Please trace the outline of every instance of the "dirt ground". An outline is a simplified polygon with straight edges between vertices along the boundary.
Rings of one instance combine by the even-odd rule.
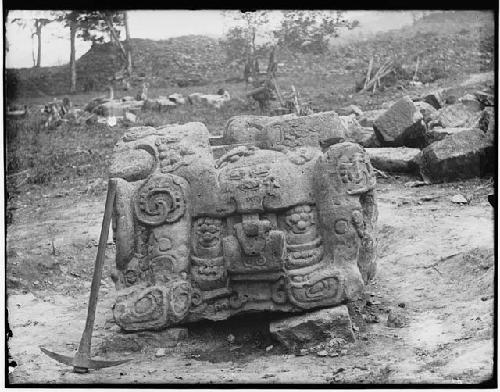
[[[22,195],[7,235],[8,324],[12,333],[8,343],[10,359],[9,382],[13,384],[34,383],[115,383],[119,384],[150,383],[266,383],[329,383],[338,384],[446,383],[467,384],[488,381],[493,374],[494,276],[494,210],[486,199],[493,192],[491,180],[472,180],[459,183],[413,187],[404,184],[412,178],[392,177],[378,182],[379,219],[378,223],[379,253],[377,278],[366,289],[366,300],[360,310],[371,319],[365,323],[359,314],[353,313],[357,341],[345,347],[346,352],[337,357],[299,356],[289,353],[268,335],[266,317],[253,316],[222,323],[199,323],[189,327],[189,338],[168,349],[165,357],[155,357],[156,347],[148,342],[147,335],[123,335],[112,321],[111,307],[115,291],[109,276],[114,258],[114,245],[109,244],[93,339],[93,354],[102,359],[132,359],[128,363],[82,375],[44,355],[38,346],[64,354],[74,355],[84,326],[90,282],[104,206],[104,194],[91,196],[57,191],[44,195]],[[401,313],[405,322],[401,328],[387,327],[388,312],[394,309]],[[453,204],[450,198],[460,193],[470,200],[468,205]],[[228,343],[228,334],[234,334],[234,342]]]

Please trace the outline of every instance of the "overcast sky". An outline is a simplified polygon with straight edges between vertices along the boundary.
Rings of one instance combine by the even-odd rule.
[[[131,38],[147,38],[157,40],[191,34],[201,34],[216,37],[221,37],[236,23],[229,17],[225,17],[221,11],[185,11],[181,10],[163,11],[128,11]],[[11,11],[8,17],[6,32],[9,50],[6,54],[6,68],[33,67],[33,57],[32,48],[36,45],[35,38],[31,38],[31,31],[8,21],[20,17],[29,18],[37,15],[42,17],[45,11]],[[350,19],[358,19],[362,25],[358,28],[344,34],[347,35],[357,35],[400,28],[404,25],[411,23],[412,19],[410,12],[387,11],[383,12],[375,11],[348,11],[344,14]],[[69,40],[69,30],[62,28],[58,23],[52,23],[44,28],[42,34],[42,66],[62,65],[69,62],[70,45]],[[90,47],[90,43],[78,40],[76,46],[77,58],[84,54]],[[271,13],[271,20],[278,24],[280,14],[278,10]]]

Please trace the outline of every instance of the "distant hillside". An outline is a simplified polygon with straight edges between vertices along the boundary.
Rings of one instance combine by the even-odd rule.
[[[160,87],[191,84],[196,85],[207,83],[214,79],[228,77],[224,65],[225,56],[219,44],[218,40],[203,36],[191,35],[156,41],[145,39],[131,39],[131,45],[133,57],[134,75],[136,80],[145,78],[153,85]],[[59,94],[67,92],[69,84],[69,72],[68,65],[64,66],[22,69],[7,69],[7,76],[8,88],[19,91],[24,95],[34,96]],[[110,43],[93,45],[87,53],[77,60],[77,87],[79,91],[102,89],[107,85],[109,79],[122,65],[117,48]]]
[[[332,46],[330,53],[319,55],[295,53],[279,50],[278,62],[283,63],[279,71],[298,78],[304,75],[313,75],[320,78],[325,75],[338,74],[363,75],[370,59],[374,56],[375,66],[391,58],[405,73],[414,72],[417,59],[419,59],[419,71],[423,79],[450,76],[455,73],[491,70],[494,66],[494,21],[492,13],[471,11],[433,13],[402,29],[376,34],[360,41]],[[145,39],[131,39],[136,86],[143,79],[147,79],[151,86],[161,87],[205,84],[215,80],[225,79],[243,73],[240,69],[229,66],[226,62],[225,54],[217,39],[201,36],[192,35],[157,41]],[[39,69],[7,69],[7,94],[17,93],[21,96],[36,96],[66,94],[69,84],[68,65],[56,67],[46,67]],[[121,66],[117,50],[112,44],[95,45],[77,61],[78,90],[103,90],[109,79]],[[261,68],[265,68],[267,59],[262,59]]]

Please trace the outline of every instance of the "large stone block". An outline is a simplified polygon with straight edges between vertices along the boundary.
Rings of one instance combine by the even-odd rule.
[[[347,306],[342,305],[336,307],[324,309],[296,316],[273,322],[270,325],[270,332],[272,336],[290,350],[310,347],[333,338],[340,338],[350,342],[356,341],[352,329],[352,323],[348,311]]]
[[[380,170],[388,172],[405,173],[410,173],[418,171],[418,161],[421,150],[419,149],[403,147],[397,147],[395,148],[367,148],[366,150],[374,167]]]
[[[434,126],[438,125],[444,128],[471,127],[472,128],[479,127],[479,122],[481,117],[481,113],[475,110],[473,110],[467,106],[461,103],[449,105],[439,110],[436,118],[433,122]]]
[[[374,233],[377,216],[374,173],[367,154],[360,145],[348,142],[333,144],[323,150],[318,146],[281,146],[280,150],[268,150],[246,145],[232,146],[216,160],[213,152],[223,147],[218,139],[212,148],[207,128],[199,122],[181,125],[169,125],[161,128],[143,127],[131,128],[115,146],[111,175],[118,178],[113,223],[116,239],[116,271],[113,275],[118,292],[113,312],[116,321],[125,331],[156,330],[201,319],[220,320],[239,313],[262,311],[300,312],[320,307],[338,305],[359,297],[366,282],[373,277],[376,269],[376,245]]]
[[[409,97],[404,97],[391,106],[388,110],[376,119],[373,126],[376,134],[383,147],[398,147],[403,146],[410,147],[423,148],[428,144],[426,133],[427,129],[420,112]]]
[[[494,151],[492,138],[479,129],[472,129],[448,135],[443,139],[433,143],[422,151],[421,167],[420,170],[422,177],[433,182],[439,182],[476,177],[481,175],[492,166],[494,159]]]

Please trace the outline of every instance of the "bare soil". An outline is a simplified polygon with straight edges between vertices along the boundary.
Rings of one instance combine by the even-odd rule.
[[[200,323],[189,326],[189,338],[166,350],[166,356],[155,357],[157,347],[148,340],[151,335],[122,335],[112,320],[111,308],[115,293],[110,277],[114,258],[114,245],[109,243],[93,339],[93,354],[100,359],[132,359],[128,363],[82,375],[44,355],[38,346],[63,354],[74,355],[84,326],[91,278],[104,206],[105,193],[91,195],[57,191],[44,195],[22,194],[7,234],[8,325],[11,331],[8,347],[10,357],[9,380],[10,384],[51,383],[63,384],[84,383],[139,384],[146,383],[265,383],[320,383],[345,384],[440,383],[473,384],[489,381],[493,374],[494,341],[493,336],[495,259],[494,254],[494,210],[486,199],[493,190],[491,180],[477,180],[412,188],[404,185],[412,178],[392,177],[379,180],[378,271],[376,278],[366,289],[365,300],[350,308],[357,331],[357,342],[345,346],[346,352],[337,357],[299,356],[289,353],[268,335],[267,325],[272,315],[253,316],[219,323]],[[397,310],[405,321],[400,329],[387,326],[388,312]],[[451,203],[451,197],[462,193],[470,202],[464,205]],[[227,338],[230,333],[236,337],[231,344]]]

